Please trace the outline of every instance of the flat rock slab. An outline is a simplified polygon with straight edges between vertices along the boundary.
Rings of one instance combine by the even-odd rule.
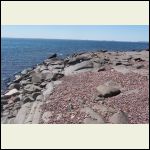
[[[33,117],[36,109],[39,102],[37,101],[35,101],[32,106],[31,109],[31,110],[26,120],[25,119],[25,123],[32,123]]]
[[[23,124],[26,118],[26,116],[28,113],[31,107],[31,103],[29,102],[25,104],[23,104],[16,117],[14,120],[14,123],[17,124]]]
[[[114,70],[123,74],[126,74],[131,72],[130,69],[125,68],[127,67],[118,66],[114,66],[113,68]]]
[[[41,117],[42,109],[41,111],[41,106],[43,103],[44,102],[39,102],[37,106],[32,120],[32,124],[39,124]]]
[[[92,67],[93,69],[93,66],[90,61],[85,61],[74,65],[72,65],[68,67],[64,68],[64,73],[66,76],[69,75],[76,73],[79,73],[77,72],[84,69],[85,72],[88,68],[88,71],[90,68],[90,71]]]

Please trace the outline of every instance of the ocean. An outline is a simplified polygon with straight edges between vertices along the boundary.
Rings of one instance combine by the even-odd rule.
[[[41,63],[44,59],[48,58],[49,55],[53,53],[57,53],[58,55],[59,56],[63,58],[77,52],[91,51],[95,51],[103,49],[105,50],[112,51],[125,51],[140,50],[145,49],[149,47],[149,43],[147,42],[127,42],[105,41],[101,41],[79,40],[69,40],[47,39],[29,39],[7,38],[1,38],[1,91],[5,89],[6,89],[6,84],[13,76],[15,73],[19,72],[28,67],[32,67],[37,64]]]

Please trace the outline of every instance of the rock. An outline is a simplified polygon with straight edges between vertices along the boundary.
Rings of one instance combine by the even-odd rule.
[[[48,111],[46,113],[45,111],[43,115],[42,116],[42,120],[45,122],[43,123],[48,123],[48,122],[53,115],[52,116],[52,112]]]
[[[21,100],[19,96],[15,98],[14,97],[14,102],[20,101]]]
[[[49,82],[48,84],[47,82],[46,89],[50,89],[48,88],[52,89],[54,85],[53,82]]]
[[[141,59],[143,58],[137,57],[135,58],[134,59],[134,60],[140,62],[145,60]]]
[[[22,71],[21,74],[24,75],[28,73],[28,69],[27,71],[26,69]]]
[[[1,124],[7,124],[8,120],[8,117],[6,115],[5,117],[1,117]]]
[[[105,100],[104,97],[97,97],[93,100],[96,101],[104,101]]]
[[[85,61],[90,60],[90,58],[83,56],[78,56],[76,57],[70,58],[68,62],[66,62],[70,65],[74,65],[81,62]]]
[[[15,75],[15,78],[14,83],[18,83],[22,80],[22,76],[20,75]]]
[[[69,75],[76,73],[79,73],[77,72],[81,70],[85,71],[89,71],[89,69],[93,69],[93,63],[89,61],[85,61],[74,65],[68,66],[70,67],[65,67],[64,69],[64,73],[66,76]]]
[[[118,112],[114,114],[109,118],[109,122],[115,124],[125,124],[129,123],[129,121],[127,115],[122,111],[118,111]]]
[[[15,105],[14,103],[14,110],[17,110],[21,108],[21,104],[20,103],[16,103]]]
[[[41,83],[42,79],[41,75],[38,73],[36,73],[32,75],[32,82],[35,83]]]
[[[26,118],[27,113],[28,113],[31,106],[31,103],[29,102],[27,103],[26,103],[23,105],[22,106],[20,110],[19,110],[17,115],[14,120],[14,123],[17,124],[23,124]]]
[[[4,95],[7,96],[14,96],[20,93],[19,92],[17,89],[13,89],[11,90]]]
[[[148,48],[146,49],[145,50],[145,51],[149,51],[149,48]]]
[[[44,100],[46,100],[53,91],[54,87],[52,83],[50,84],[49,84],[47,89],[44,91],[43,92]]]
[[[119,61],[112,63],[117,66],[120,65],[122,65],[122,62],[117,62]]]
[[[20,73],[24,75],[25,75],[30,71],[32,71],[32,68],[28,68],[24,70]]]
[[[54,73],[52,79],[54,81],[55,81],[63,77],[65,75],[61,73]]]
[[[27,97],[25,97],[23,101],[24,103],[33,102],[35,99],[33,97],[29,96]]]
[[[84,108],[83,109],[82,107],[81,112],[87,113],[86,114],[90,115],[91,118],[95,120],[97,120],[98,123],[103,123],[101,124],[105,123],[103,119],[98,113],[94,112],[91,108],[87,107]]]
[[[46,86],[47,82],[42,82],[40,85],[41,88],[44,88]]]
[[[47,58],[49,59],[57,57],[57,54],[55,53],[53,54],[52,54]]]
[[[58,80],[53,82],[55,84],[53,85],[58,85],[62,83],[62,81]]]
[[[41,73],[42,79],[47,80],[51,80],[53,76],[52,72],[48,70],[43,70]]]
[[[33,99],[36,99],[38,95],[42,94],[40,92],[36,92],[32,94]]]
[[[21,86],[20,83],[14,83],[12,84],[7,88],[11,90],[15,88],[15,89],[19,90]]]
[[[37,106],[32,120],[32,124],[39,124],[41,116],[41,111],[42,113],[41,106],[43,103],[44,102],[39,102]]]
[[[136,64],[133,66],[137,69],[140,69],[144,67],[144,65],[140,64]]]
[[[64,61],[62,60],[57,60],[53,61],[49,64],[54,65],[63,65],[64,63]]]
[[[120,94],[121,91],[117,88],[112,86],[100,85],[96,88],[96,89],[99,94],[99,96],[103,97],[107,97],[105,98],[113,96]]]
[[[132,72],[130,70],[124,67],[118,66],[114,66],[113,68],[114,70],[123,74],[128,74],[126,73]]]
[[[44,100],[44,96],[43,95],[39,95],[36,97],[36,101],[43,101]]]
[[[4,105],[8,103],[8,100],[6,99],[1,99],[1,105]]]
[[[41,71],[49,69],[46,67],[48,66],[43,65],[42,65],[39,70]]]
[[[25,119],[25,123],[30,124],[28,123],[32,123],[33,117],[36,109],[39,102],[35,101],[34,103],[33,101],[33,104],[31,108],[31,110],[26,120]]]
[[[20,84],[24,86],[25,85],[33,83],[29,81],[29,79],[25,80],[21,80],[20,83]]]
[[[105,67],[101,67],[97,70],[99,71],[97,72],[104,71],[107,69]]]
[[[37,86],[32,84],[29,84],[25,86],[24,89],[26,92],[30,93],[37,92],[43,90],[41,88]]]

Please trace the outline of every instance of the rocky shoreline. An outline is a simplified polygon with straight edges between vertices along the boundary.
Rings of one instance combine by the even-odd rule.
[[[111,123],[112,124],[142,123],[149,123],[149,50],[144,50],[140,52],[106,52],[108,51],[77,53],[64,59],[58,58],[56,53],[52,55],[47,59],[43,61],[43,63],[39,64],[35,67],[26,69],[19,74],[15,75],[15,79],[11,81],[7,91],[1,96],[1,123],[4,124],[66,124],[76,123],[97,124]]]

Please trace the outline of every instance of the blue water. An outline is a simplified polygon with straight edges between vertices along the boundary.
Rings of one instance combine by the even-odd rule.
[[[5,82],[6,82],[8,78],[12,77],[15,73],[20,71],[28,67],[31,67],[41,62],[48,57],[49,54],[53,53],[57,53],[60,57],[64,57],[76,52],[87,51],[93,51],[97,50],[104,49],[111,51],[122,51],[139,50],[144,49],[149,47],[149,43],[143,42],[124,42],[104,41],[96,41],[76,40],[62,40],[42,39],[24,39],[6,38],[2,38],[1,41],[1,89],[5,89]]]

